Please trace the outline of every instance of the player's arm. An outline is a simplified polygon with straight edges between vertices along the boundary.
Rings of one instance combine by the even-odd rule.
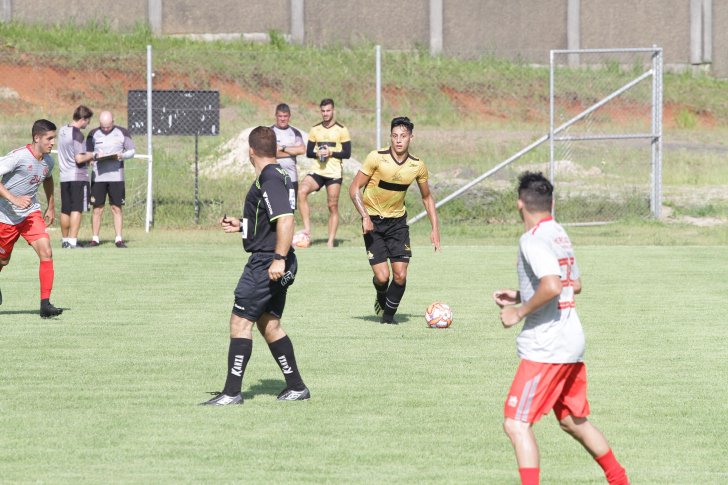
[[[17,197],[15,196],[0,182],[0,197],[1,197],[7,200],[13,205],[22,209],[24,209],[30,206],[32,202],[32,198],[28,195]],[[16,166],[16,160],[10,157],[0,159],[0,179],[5,175],[13,171]]]
[[[269,279],[276,281],[283,277],[285,273],[285,258],[292,244],[295,224],[293,215],[284,215],[276,218],[276,233],[277,239],[275,253],[284,257],[284,259],[274,259],[269,269]]]
[[[306,150],[306,154],[307,158],[311,158],[314,159],[318,157],[317,153],[316,152],[316,142],[310,138],[309,139]]]
[[[441,252],[439,228],[435,201],[430,191],[427,181],[425,181],[418,183],[419,188],[421,193],[424,206],[432,226],[431,238],[431,242],[435,247],[435,252],[439,250]]]
[[[287,157],[302,155],[307,152],[307,148],[302,143],[301,145],[287,146],[279,146],[277,150],[276,158],[289,158]]]
[[[53,177],[49,175],[44,179],[43,184],[44,191],[48,202],[47,208],[44,216],[47,225],[51,225],[55,219],[54,196],[54,184]]]
[[[240,219],[233,217],[224,216],[224,217],[220,219],[221,226],[226,233],[230,233],[239,232],[241,223]]]
[[[80,169],[84,167],[86,163],[91,162],[94,160],[94,154],[92,153],[83,153],[81,154],[76,154],[75,157],[75,161],[77,165]]]
[[[554,299],[560,297],[563,287],[560,275],[547,275],[539,279],[539,285],[533,297],[519,307],[511,306],[506,307],[501,310],[501,319],[504,327],[508,328],[518,323],[527,316],[537,311],[542,307]]]
[[[582,290],[582,284],[580,278],[575,279],[577,280],[573,280],[573,286],[574,294],[580,294]]]
[[[359,171],[352,182],[349,189],[349,194],[357,210],[362,217],[362,223],[363,235],[373,230],[373,224],[369,215],[364,205],[361,192],[362,188],[366,186],[371,178],[372,177],[360,171]]]
[[[351,156],[351,141],[342,142],[342,150],[338,152],[331,152],[330,155],[335,158],[342,160],[349,159]]]

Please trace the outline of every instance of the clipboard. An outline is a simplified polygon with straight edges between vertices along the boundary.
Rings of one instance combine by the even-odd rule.
[[[118,154],[112,154],[110,155],[106,155],[102,157],[96,158],[95,162],[114,161],[119,161],[118,158]]]

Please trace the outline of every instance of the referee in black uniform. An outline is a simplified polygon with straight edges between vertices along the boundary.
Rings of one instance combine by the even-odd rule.
[[[280,325],[288,287],[293,284],[297,269],[297,261],[291,245],[294,229],[295,190],[287,173],[276,161],[277,142],[275,132],[270,128],[258,126],[249,135],[250,159],[255,168],[257,176],[245,199],[244,216],[242,220],[232,217],[225,217],[220,220],[225,232],[242,232],[243,248],[251,254],[235,291],[235,300],[230,321],[231,340],[229,349],[227,377],[224,390],[202,405],[242,404],[241,387],[244,373],[252,352],[252,330],[255,323],[265,339],[275,360],[284,374],[287,387],[278,395],[278,400],[309,400],[310,393],[299,374],[291,341]]]

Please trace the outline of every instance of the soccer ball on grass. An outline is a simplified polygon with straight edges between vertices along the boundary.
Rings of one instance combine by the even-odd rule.
[[[426,311],[425,316],[427,324],[432,328],[446,328],[451,325],[453,318],[452,310],[446,303],[438,302],[430,305]]]
[[[292,242],[292,246],[298,248],[306,248],[310,247],[311,243],[309,236],[304,233],[299,233],[294,236]]]

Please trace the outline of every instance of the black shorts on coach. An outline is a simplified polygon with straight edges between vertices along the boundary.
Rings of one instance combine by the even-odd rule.
[[[312,173],[307,174],[317,183],[319,187],[316,191],[317,191],[324,187],[324,186],[328,187],[336,184],[341,185],[343,178],[335,178],[325,177],[318,174]]]
[[[71,181],[67,182],[61,182],[61,213],[64,214],[69,215],[73,212],[84,212],[89,210],[89,182],[85,181]]]
[[[257,322],[264,313],[269,313],[278,318],[282,317],[286,299],[287,289],[293,284],[297,270],[297,259],[292,249],[287,256],[285,266],[286,271],[283,277],[277,281],[270,280],[268,270],[274,259],[274,253],[262,252],[251,253],[234,293],[235,297],[232,313],[242,318],[252,321]]]
[[[108,195],[110,204],[116,206],[121,206],[125,205],[125,181],[111,182],[104,182],[92,181],[91,188],[91,197],[90,201],[92,206],[100,206],[105,204],[107,193]]]
[[[374,230],[364,235],[364,241],[370,265],[373,265],[385,262],[389,259],[392,262],[409,262],[412,255],[410,244],[409,227],[406,222],[407,213],[401,217],[397,218],[382,218],[378,216],[370,216],[374,227]]]

